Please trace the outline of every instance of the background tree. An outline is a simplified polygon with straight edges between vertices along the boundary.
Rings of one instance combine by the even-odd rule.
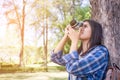
[[[16,25],[17,28],[18,26],[17,30],[18,29],[17,31],[21,33],[18,33],[21,39],[20,42],[21,40],[21,46],[19,55],[20,61],[19,60],[19,65],[22,66],[24,62],[23,61],[24,44],[24,32],[25,18],[25,2],[26,1],[22,0],[23,3],[22,10],[21,12],[17,11],[21,9],[19,5],[16,5],[19,3],[15,0],[7,0],[9,1],[4,1],[3,5],[3,9],[4,8],[8,9],[5,11],[5,15],[8,21],[7,25],[8,24],[7,26],[10,27],[10,25],[13,25],[11,26]],[[5,7],[8,6],[10,7]],[[12,15],[14,16],[11,16]]]
[[[120,67],[120,40],[119,42],[120,38],[120,30],[119,32],[120,28],[120,0],[90,0],[92,12],[92,19],[93,19],[101,23],[103,27],[104,33],[104,43],[108,48],[110,53],[111,61],[117,63]]]
[[[82,5],[82,1],[84,0],[53,0],[53,5],[55,9],[56,10],[58,15],[60,15],[60,19],[59,16],[55,15],[57,16],[57,20],[54,21],[51,26],[52,28],[53,31],[54,29],[53,34],[54,32],[57,38],[56,39],[55,45],[53,46],[56,46],[59,41],[64,34],[64,30],[66,26],[67,25],[68,25],[70,21],[74,18],[78,21],[81,21],[85,19],[89,19],[90,17],[90,10],[89,5],[85,5],[84,7],[80,6]],[[68,41],[65,46],[64,51],[64,53],[68,53],[69,52],[70,42],[71,41]]]
[[[36,33],[38,31],[37,30],[38,28],[42,28],[41,29],[42,34],[38,36],[40,37],[37,38],[37,40],[40,40],[38,38],[42,37],[43,38],[42,42],[43,40],[43,48],[42,46],[43,50],[42,48],[43,51],[42,53],[38,52],[39,54],[43,54],[44,55],[40,57],[42,58],[44,62],[43,66],[44,64],[45,71],[47,71],[48,56],[48,26],[49,28],[48,24],[52,17],[52,20],[54,18],[52,13],[50,12],[51,6],[50,1],[46,0],[35,0],[31,6],[33,8],[30,8],[36,10],[34,12],[36,13],[32,15],[36,16],[36,20],[35,20],[30,24],[35,26]],[[37,33],[37,34],[41,34],[39,33]],[[40,49],[41,49],[41,48],[37,48]],[[39,26],[36,26],[37,25]]]
[[[24,33],[25,21],[25,8],[26,4],[25,0],[23,0],[23,4],[22,13],[22,19],[21,32],[21,45],[20,58],[20,66],[21,66],[25,65],[23,61],[24,57],[23,58],[24,48]]]

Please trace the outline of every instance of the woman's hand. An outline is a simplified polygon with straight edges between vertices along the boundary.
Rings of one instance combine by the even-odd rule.
[[[69,30],[70,25],[67,25],[65,29],[65,33],[64,36],[68,36]]]
[[[70,26],[69,26],[67,30],[67,34],[69,38],[70,38],[73,43],[80,41],[79,40],[80,32],[75,30]]]
[[[72,43],[71,42],[70,53],[73,51],[77,51],[78,47],[78,43],[80,34],[80,31],[78,31],[74,30],[70,25],[67,30],[67,34],[69,38],[70,38]]]

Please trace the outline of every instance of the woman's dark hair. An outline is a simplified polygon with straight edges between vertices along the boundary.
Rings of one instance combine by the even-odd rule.
[[[84,20],[84,22],[88,22],[91,28],[92,33],[91,36],[90,40],[89,41],[89,49],[97,45],[101,45],[103,41],[103,33],[101,24],[93,20]],[[81,52],[82,48],[82,43],[80,47],[78,50],[79,54]]]

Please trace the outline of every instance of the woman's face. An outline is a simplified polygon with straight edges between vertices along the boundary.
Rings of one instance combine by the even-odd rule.
[[[86,21],[82,24],[84,25],[79,29],[80,33],[80,40],[89,40],[91,38],[91,34],[92,32],[90,24]]]

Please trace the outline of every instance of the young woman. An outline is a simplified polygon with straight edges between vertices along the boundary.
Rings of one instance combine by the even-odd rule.
[[[93,20],[85,20],[83,23],[82,27],[79,28],[79,31],[75,31],[72,27],[73,26],[68,25],[65,30],[65,34],[54,50],[52,51],[51,56],[51,60],[56,63],[62,65],[66,67],[66,71],[69,73],[69,77],[68,80],[103,80],[105,79],[105,75],[108,64],[109,56],[108,58],[109,54],[108,51],[106,47],[102,45],[103,40],[102,29],[101,25],[97,22]],[[63,55],[63,48],[68,39],[69,37],[71,41],[71,45],[70,49],[69,54]],[[78,41],[81,40],[81,45],[78,49]]]

